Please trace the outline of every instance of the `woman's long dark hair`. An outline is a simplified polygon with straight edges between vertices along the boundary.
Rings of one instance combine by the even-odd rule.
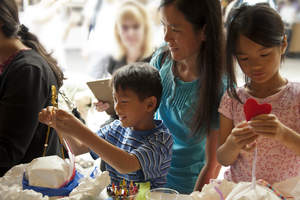
[[[209,132],[211,128],[210,126],[214,117],[214,113],[217,112],[222,91],[222,79],[224,63],[224,39],[222,17],[221,6],[219,0],[162,0],[160,7],[162,7],[172,3],[184,15],[185,19],[193,25],[195,32],[200,30],[204,27],[206,39],[202,44],[200,51],[198,53],[198,57],[197,61],[198,71],[200,75],[199,90],[198,94],[199,96],[196,113],[193,122],[190,126],[194,134],[198,134],[200,129],[205,128]]]
[[[5,36],[9,38],[16,38],[20,37],[22,43],[27,46],[39,53],[47,62],[53,71],[56,77],[58,84],[59,89],[62,86],[64,77],[63,73],[59,67],[57,66],[57,62],[45,49],[40,43],[38,39],[34,34],[30,33],[26,27],[25,26],[21,26],[20,24],[17,5],[16,6],[15,0],[1,0],[0,3],[0,18],[1,28]]]
[[[247,4],[243,4],[239,8],[233,9],[229,15],[227,27],[227,33],[226,56],[226,69],[228,90],[228,94],[232,97],[236,99],[241,103],[243,103],[238,96],[235,89],[237,85],[235,71],[236,56],[235,58],[237,42],[241,34],[253,41],[265,47],[273,47],[282,45],[284,38],[285,32],[284,28],[284,24],[279,14],[274,9],[270,7],[266,4],[258,4],[251,6]],[[245,83],[249,85],[249,78],[245,76]]]

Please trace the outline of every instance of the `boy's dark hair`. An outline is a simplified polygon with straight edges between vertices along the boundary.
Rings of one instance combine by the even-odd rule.
[[[161,78],[159,73],[157,69],[151,66],[147,63],[141,62],[136,62],[122,67],[116,71],[114,73],[111,80],[111,85],[114,90],[122,89],[123,90],[130,89],[136,93],[140,100],[143,100],[148,97],[154,96],[157,100],[156,110],[159,106],[162,94],[162,89]]]
[[[237,84],[235,74],[235,57],[237,42],[240,35],[243,35],[253,41],[263,46],[268,48],[273,47],[280,46],[284,40],[285,31],[283,22],[280,16],[276,10],[265,4],[258,4],[251,6],[247,4],[242,4],[239,8],[232,10],[229,16],[229,20],[227,29],[226,62],[226,69],[228,85],[228,94],[236,99],[242,103],[237,94],[235,88]],[[245,81],[247,85],[249,82],[249,78],[245,76]]]

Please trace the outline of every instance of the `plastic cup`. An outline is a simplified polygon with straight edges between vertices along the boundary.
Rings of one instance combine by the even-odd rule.
[[[150,190],[146,193],[146,200],[177,200],[179,193],[175,190],[167,188],[158,188]]]

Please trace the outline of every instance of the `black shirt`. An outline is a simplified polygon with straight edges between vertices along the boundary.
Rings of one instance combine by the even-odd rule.
[[[47,129],[47,126],[38,122],[38,113],[44,108],[51,105],[51,85],[57,86],[57,81],[55,75],[47,63],[38,53],[33,50],[25,50],[19,52],[5,68],[2,74],[0,74],[0,176],[3,176],[5,172],[15,165],[22,163],[31,162],[33,158],[41,157],[43,152]],[[52,155],[59,154],[59,141],[57,136],[53,129],[51,129],[47,151],[46,155]]]

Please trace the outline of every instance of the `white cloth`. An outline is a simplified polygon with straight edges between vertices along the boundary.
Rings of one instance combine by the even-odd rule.
[[[49,199],[48,195],[43,197],[41,193],[36,192],[32,190],[22,190],[22,184],[23,174],[27,169],[29,164],[22,164],[15,166],[8,171],[3,177],[0,177],[0,199],[3,200],[33,200],[31,199],[38,200],[47,200]],[[89,170],[83,171],[80,170],[84,170],[80,166],[76,166],[76,168],[80,173],[86,175],[80,181],[79,185],[72,191],[68,197],[61,198],[64,200],[77,200],[92,199],[103,200],[106,198],[101,198],[99,194],[106,186],[110,184],[110,178],[108,172],[103,172],[102,174],[99,170],[96,174],[96,177],[93,179],[88,177],[85,172]],[[95,162],[93,168],[99,164],[99,162]]]

